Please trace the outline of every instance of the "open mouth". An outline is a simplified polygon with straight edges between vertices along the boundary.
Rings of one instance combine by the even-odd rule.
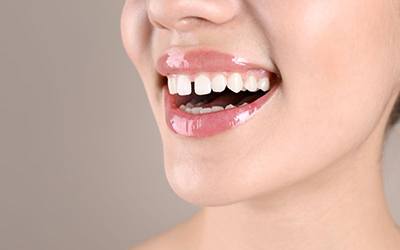
[[[250,104],[265,95],[270,89],[274,79],[270,80],[273,75],[267,75],[265,72],[261,71],[249,71],[245,73],[236,73],[238,72],[228,73],[224,72],[218,73],[203,73],[193,77],[185,75],[168,75],[168,89],[170,94],[175,95],[175,104],[181,111],[195,115],[211,113],[239,107]]]
[[[245,59],[214,51],[196,50],[185,52],[173,50],[160,58],[157,65],[157,70],[164,78],[164,84],[163,88],[165,109],[165,116],[167,124],[172,131],[181,135],[193,137],[205,137],[214,135],[239,125],[249,120],[270,98],[278,87],[281,80],[279,75],[270,70],[248,63]]]
[[[203,73],[199,74],[195,77],[183,74],[175,74],[167,76],[168,86],[164,88],[164,95],[166,111],[166,117],[169,127],[175,132],[182,135],[196,137],[205,137],[213,135],[243,123],[250,119],[255,113],[260,108],[269,100],[273,93],[277,88],[280,81],[279,77],[274,74],[263,71],[259,71],[256,75],[252,70],[245,73],[232,72],[230,73]]]

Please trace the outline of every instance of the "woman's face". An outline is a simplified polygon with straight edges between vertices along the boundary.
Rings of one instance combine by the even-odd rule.
[[[127,0],[122,17],[122,34],[125,47],[142,79],[161,134],[164,148],[165,169],[170,185],[179,196],[189,202],[201,205],[221,205],[245,200],[268,193],[306,178],[317,172],[349,160],[368,143],[379,145],[386,122],[399,89],[399,30],[400,0],[204,0],[200,1],[176,0]],[[255,86],[261,87],[260,80],[266,77],[277,86],[256,104],[210,113],[197,114],[192,110],[180,110],[179,105],[191,102],[206,111],[204,104],[217,98],[223,108],[229,101],[238,106],[241,99],[263,93],[248,91]],[[162,74],[170,76],[171,92],[179,88],[179,94],[169,94],[166,79]],[[196,81],[192,95],[188,96],[187,81]],[[219,93],[218,86],[228,84],[224,92]],[[238,85],[249,90],[236,92]],[[246,78],[253,74],[255,80],[251,81]],[[204,95],[210,91],[210,85],[214,94]],[[373,141],[371,134],[379,134]],[[222,80],[213,80],[218,75]]]

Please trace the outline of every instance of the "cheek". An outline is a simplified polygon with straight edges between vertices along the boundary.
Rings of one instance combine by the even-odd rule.
[[[147,18],[146,5],[146,1],[138,0],[127,0],[124,6],[121,17],[121,34],[124,47],[129,57],[133,63],[140,76],[140,81],[135,81],[137,82],[144,83],[144,87],[150,104],[158,125],[163,125],[163,121],[161,115],[162,100],[160,92],[157,85],[159,81],[155,70],[153,66],[154,62],[152,58],[152,54],[150,44],[152,33],[152,27]]]
[[[277,12],[277,16],[271,17],[274,21],[272,37],[274,53],[283,76],[283,96],[288,113],[286,117],[292,122],[304,124],[304,132],[308,132],[314,136],[329,139],[339,135],[332,141],[343,142],[347,140],[349,144],[360,143],[376,125],[390,97],[394,81],[393,68],[390,64],[394,50],[387,41],[392,39],[393,29],[393,20],[390,20],[390,7],[386,6],[388,1],[341,1],[302,1],[291,8],[289,12]],[[333,133],[330,137],[326,133]],[[282,18],[284,13],[287,18]]]

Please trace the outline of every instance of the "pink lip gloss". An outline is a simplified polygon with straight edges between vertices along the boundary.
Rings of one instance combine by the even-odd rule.
[[[198,137],[206,137],[214,135],[235,127],[248,121],[271,97],[277,88],[277,84],[273,84],[267,93],[251,103],[241,106],[210,113],[200,114],[193,114],[185,112],[178,107],[176,101],[178,97],[169,93],[166,85],[162,88],[165,107],[165,117],[168,127],[174,132],[183,136]],[[158,72],[162,75],[167,76],[171,74],[195,74],[201,72],[244,72],[258,70],[267,71],[268,76],[272,74],[259,66],[248,63],[246,60],[227,54],[215,51],[205,50],[195,50],[186,52],[182,52],[178,50],[170,50],[159,59],[156,67]]]
[[[177,134],[194,137],[207,137],[224,131],[228,129],[233,128],[249,120],[263,104],[265,104],[272,95],[277,87],[275,84],[266,94],[255,101],[249,104],[243,106],[211,113],[203,114],[193,114],[187,113],[179,109],[175,102],[174,96],[169,94],[166,86],[163,87],[165,108],[165,116],[168,127]]]

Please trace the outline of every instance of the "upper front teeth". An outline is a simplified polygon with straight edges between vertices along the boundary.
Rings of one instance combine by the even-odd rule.
[[[205,95],[211,93],[211,80],[206,75],[202,74],[199,74],[195,79],[195,93],[198,95]]]
[[[180,95],[190,95],[192,90],[191,89],[191,82],[188,76],[184,75],[179,75],[177,76],[176,85],[177,93]]]
[[[175,94],[179,93],[177,91],[177,78],[175,77],[168,77],[168,85],[169,93],[171,94]]]
[[[234,72],[229,74],[222,73],[218,73],[214,74],[212,78],[209,77],[210,74],[202,73],[197,75],[194,79],[194,90],[197,95],[204,95],[209,94],[213,91],[216,92],[220,92],[224,91],[227,87],[233,92],[237,93],[243,90],[254,92],[260,89],[264,91],[268,91],[270,87],[270,82],[268,77],[264,76],[258,79],[253,75],[248,75],[247,79],[243,79],[242,74]],[[176,75],[168,75],[168,88],[170,94],[177,94],[182,96],[192,94],[192,89],[191,78],[194,78],[188,75],[182,74]]]
[[[227,81],[226,77],[222,74],[218,74],[214,76],[211,83],[212,91],[217,92],[223,92],[225,89],[227,85]]]

